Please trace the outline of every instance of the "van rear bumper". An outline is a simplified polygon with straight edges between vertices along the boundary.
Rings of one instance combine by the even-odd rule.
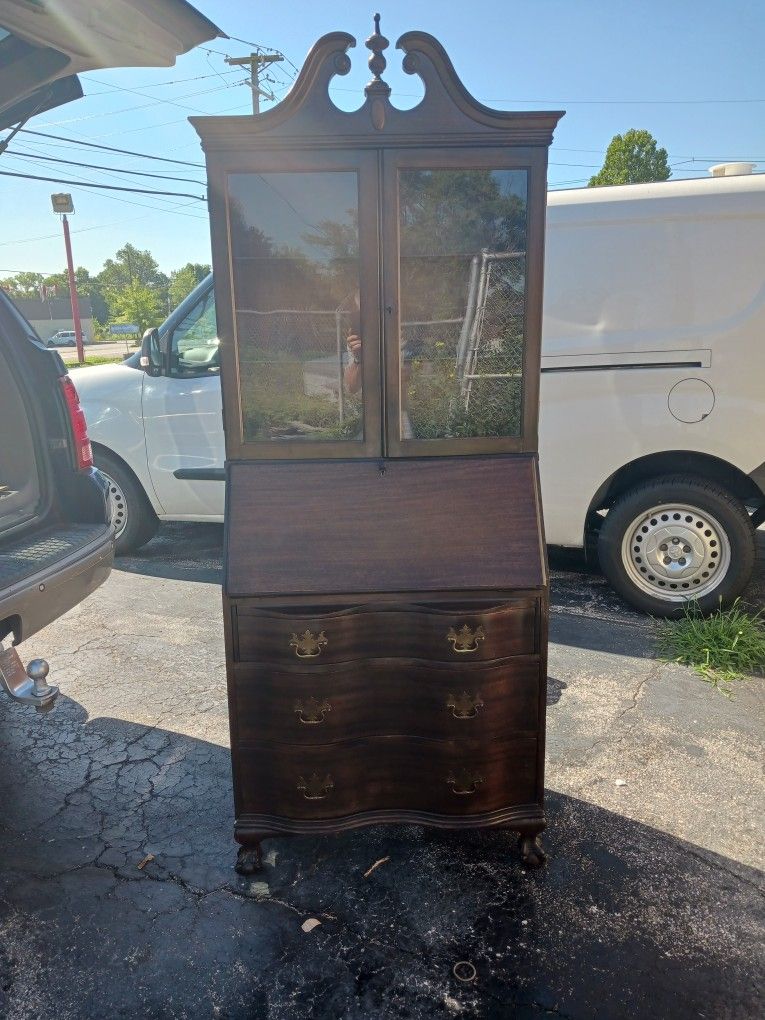
[[[78,526],[77,541],[72,541],[71,528],[54,529],[29,541],[61,542],[62,547],[71,546],[62,556],[48,560],[40,569],[0,587],[0,640],[12,631],[15,645],[26,639],[78,604],[106,580],[112,568],[114,555],[114,534],[112,525],[98,525]]]

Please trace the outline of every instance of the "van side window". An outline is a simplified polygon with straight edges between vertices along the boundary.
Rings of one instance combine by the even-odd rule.
[[[172,376],[181,377],[199,376],[209,374],[219,374],[220,367],[214,292],[212,289],[192,308],[173,330],[170,343],[170,372]]]

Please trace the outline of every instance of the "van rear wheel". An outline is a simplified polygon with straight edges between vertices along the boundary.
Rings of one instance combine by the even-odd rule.
[[[690,476],[667,476],[641,483],[620,496],[608,512],[598,536],[598,555],[601,569],[615,589],[635,607],[654,616],[678,617],[690,599],[696,599],[701,610],[707,612],[731,601],[740,594],[750,579],[756,556],[755,532],[745,508],[740,501],[715,483]]]
[[[105,477],[109,485],[109,496],[112,514],[112,521],[115,527],[115,551],[117,555],[124,555],[139,548],[150,540],[156,532],[159,522],[144,492],[130,470],[108,454],[96,451],[94,457],[95,465]]]

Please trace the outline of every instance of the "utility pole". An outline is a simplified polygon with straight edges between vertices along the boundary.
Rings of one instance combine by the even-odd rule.
[[[250,81],[252,93],[253,114],[260,114],[260,97],[272,98],[274,96],[260,89],[260,71],[261,65],[267,65],[281,61],[285,58],[279,53],[268,54],[253,52],[248,56],[239,58],[225,57],[225,63],[234,66],[248,66],[251,72]]]
[[[79,364],[83,364],[85,359],[79,305],[74,269],[70,236],[67,213],[74,213],[72,198],[70,194],[53,194],[51,199],[54,212],[60,214],[62,218],[64,238],[67,262],[67,269],[78,360]]]

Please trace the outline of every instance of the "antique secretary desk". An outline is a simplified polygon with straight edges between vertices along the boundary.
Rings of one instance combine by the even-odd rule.
[[[407,33],[398,42],[405,72],[421,76],[426,95],[412,110],[394,108],[384,78],[386,41],[375,18],[365,102],[354,112],[339,111],[328,96],[330,81],[349,71],[352,36],[333,32],[316,43],[286,100],[261,115],[193,118],[207,158],[227,452],[227,494],[224,605],[239,871],[249,873],[260,864],[260,840],[273,835],[339,832],[357,825],[408,822],[443,828],[504,827],[521,833],[521,853],[528,865],[541,863],[546,686],[547,578],[536,456],[547,151],[560,113],[498,112],[480,105],[465,91],[440,43],[422,32]]]

